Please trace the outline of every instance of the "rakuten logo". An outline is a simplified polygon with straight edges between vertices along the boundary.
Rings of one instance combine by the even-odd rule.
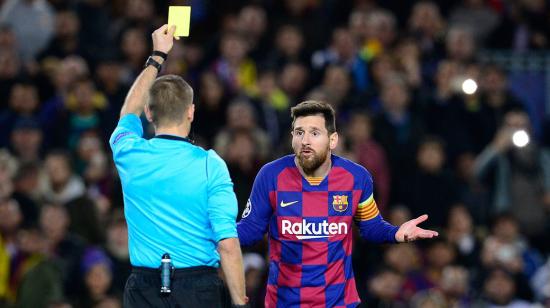
[[[288,234],[295,235],[299,239],[327,238],[335,235],[348,234],[348,227],[347,223],[343,222],[337,223],[329,223],[325,220],[319,223],[315,223],[307,222],[304,218],[301,223],[293,223],[288,220],[282,220],[281,223],[282,234],[284,235]]]

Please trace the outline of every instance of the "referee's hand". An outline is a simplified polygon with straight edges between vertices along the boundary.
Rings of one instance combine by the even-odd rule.
[[[157,51],[161,51],[162,52],[167,53],[173,48],[174,33],[177,27],[173,26],[167,27],[169,25],[165,24],[159,28],[152,33],[153,49]]]

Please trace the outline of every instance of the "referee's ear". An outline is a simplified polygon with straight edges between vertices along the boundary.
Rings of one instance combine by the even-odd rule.
[[[144,108],[144,112],[147,120],[149,123],[153,123],[153,119],[151,111],[148,105],[149,104],[145,104]]]
[[[194,119],[195,105],[192,103],[187,109],[186,113],[186,117],[189,122],[191,123]]]
[[[336,131],[329,136],[329,146],[331,150],[333,150],[337,147],[339,138],[338,139],[338,134]]]

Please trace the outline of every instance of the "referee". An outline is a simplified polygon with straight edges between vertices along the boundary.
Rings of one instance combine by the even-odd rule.
[[[128,224],[130,259],[133,269],[127,281],[124,293],[124,307],[224,307],[229,300],[225,294],[223,284],[217,274],[217,268],[221,263],[234,307],[246,307],[246,301],[242,257],[236,229],[237,202],[226,164],[213,150],[206,151],[192,143],[187,137],[194,117],[193,90],[181,77],[170,75],[156,78],[162,64],[173,45],[175,27],[164,25],[152,33],[154,51],[147,61],[144,69],[134,82],[128,93],[121,111],[119,122],[110,139],[110,145],[123,188],[125,216]],[[166,271],[171,292],[160,293],[161,285],[166,287],[166,279],[161,279],[161,260],[164,254],[169,255],[174,271]],[[155,129],[155,137],[149,140],[142,138],[143,130],[140,118],[143,109]]]

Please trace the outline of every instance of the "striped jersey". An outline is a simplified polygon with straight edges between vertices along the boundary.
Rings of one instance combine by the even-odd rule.
[[[270,264],[265,307],[356,307],[360,301],[356,288],[352,266],[353,222],[359,227],[361,237],[374,242],[395,242],[395,234],[398,228],[384,221],[379,212],[373,197],[373,184],[371,176],[365,168],[348,160],[331,154],[332,166],[326,178],[304,178],[295,164],[295,155],[288,155],[265,165],[257,175],[247,206],[237,227],[238,234],[242,245],[251,245],[262,239],[264,234],[268,232]]]

